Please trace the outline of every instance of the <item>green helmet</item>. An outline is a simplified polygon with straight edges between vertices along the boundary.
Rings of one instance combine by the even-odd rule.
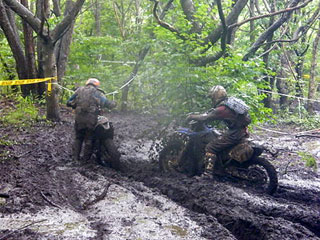
[[[215,85],[217,86],[214,86],[210,89],[209,94],[208,94],[212,101],[212,103],[214,107],[216,106],[227,98],[227,93],[224,87],[219,85]]]

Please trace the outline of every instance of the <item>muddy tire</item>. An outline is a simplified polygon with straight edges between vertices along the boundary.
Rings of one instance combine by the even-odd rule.
[[[101,160],[102,165],[106,164],[107,165],[109,164],[112,169],[119,170],[120,168],[120,157],[121,155],[114,143],[113,139],[105,139],[101,145],[101,153],[100,151],[101,156]]]
[[[262,190],[268,194],[272,195],[277,190],[278,184],[278,180],[277,173],[274,167],[270,162],[265,159],[261,157],[257,157],[257,158],[251,160],[248,164],[248,176],[250,181],[254,184],[257,189],[257,190],[262,188]]]
[[[175,135],[165,142],[164,147],[159,153],[159,165],[160,171],[165,172],[169,172],[176,171],[177,168],[179,164],[179,157],[184,149],[185,145],[184,141],[176,135]]]

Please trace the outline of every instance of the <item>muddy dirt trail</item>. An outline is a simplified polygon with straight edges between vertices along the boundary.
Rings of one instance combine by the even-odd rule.
[[[114,112],[108,115],[115,125],[115,141],[121,153],[122,170],[118,172],[96,164],[93,159],[89,162],[72,162],[71,157],[71,148],[73,129],[73,117],[70,111],[63,109],[62,114],[63,122],[51,124],[39,122],[29,129],[0,127],[0,193],[8,194],[9,198],[0,197],[0,239],[108,239],[112,240],[186,239],[247,239],[320,239],[320,186],[319,171],[308,168],[296,153],[300,151],[318,151],[320,147],[317,138],[307,137],[296,138],[289,135],[280,135],[257,130],[254,139],[269,143],[283,150],[278,158],[272,162],[276,167],[279,174],[279,190],[272,196],[257,192],[239,183],[217,178],[211,179],[190,178],[180,174],[164,174],[159,172],[157,163],[150,155],[153,137],[160,131],[157,122],[148,117],[132,113],[124,114]]]

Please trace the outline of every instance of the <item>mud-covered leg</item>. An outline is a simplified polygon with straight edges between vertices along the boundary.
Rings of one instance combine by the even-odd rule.
[[[74,161],[79,161],[80,157],[81,149],[82,145],[82,141],[83,140],[79,139],[76,138],[73,144],[72,153],[72,157]]]
[[[84,145],[84,149],[83,158],[84,161],[89,161],[93,152],[93,142],[94,138],[93,131],[89,130],[88,130],[86,134]]]
[[[83,142],[85,135],[84,131],[82,130],[77,129],[77,127],[75,127],[75,139],[72,148],[72,157],[74,161],[79,161],[80,159],[80,155],[82,147]]]

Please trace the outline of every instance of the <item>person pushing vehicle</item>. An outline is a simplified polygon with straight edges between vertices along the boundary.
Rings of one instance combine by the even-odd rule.
[[[116,101],[110,101],[104,96],[103,91],[99,89],[100,83],[99,79],[93,78],[89,78],[86,82],[85,86],[79,87],[73,95],[69,98],[67,102],[67,106],[75,109],[75,123],[74,127],[75,131],[75,137],[72,150],[72,154],[73,160],[79,161],[83,143],[84,143],[83,155],[82,160],[87,161],[90,159],[93,152],[94,131],[98,121],[98,117],[100,113],[102,108],[107,108],[111,109],[117,106]]]

